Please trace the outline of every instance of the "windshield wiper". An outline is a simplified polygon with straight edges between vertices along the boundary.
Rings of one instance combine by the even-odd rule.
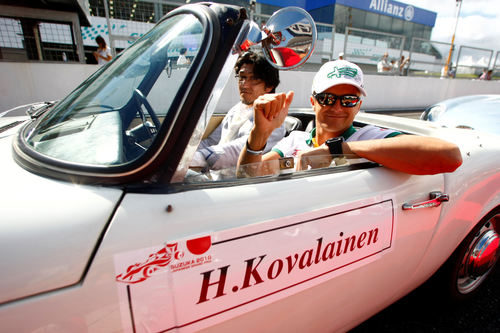
[[[26,111],[29,116],[33,119],[36,119],[46,112],[49,108],[56,104],[59,101],[51,101],[49,102],[45,102],[33,105]]]
[[[105,111],[99,112],[101,113],[105,113],[113,111],[117,111],[119,109],[117,109],[113,106],[102,104],[88,104],[90,105],[85,105],[76,107],[71,110],[74,111],[79,111],[87,109],[98,108],[106,109]]]

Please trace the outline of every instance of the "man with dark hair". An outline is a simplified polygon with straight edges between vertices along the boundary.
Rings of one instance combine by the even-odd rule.
[[[274,93],[279,82],[279,72],[267,62],[262,54],[249,51],[241,54],[236,63],[234,68],[238,84],[240,102],[230,109],[219,126],[211,133],[209,137],[203,140],[200,144],[191,163],[191,167],[196,167],[209,168],[213,170],[235,167],[237,163],[239,154],[246,142],[249,134],[253,126],[254,119],[253,115],[253,102],[260,96],[269,93]],[[276,127],[269,137],[269,143],[267,151],[276,143],[284,137],[285,132],[284,125]]]

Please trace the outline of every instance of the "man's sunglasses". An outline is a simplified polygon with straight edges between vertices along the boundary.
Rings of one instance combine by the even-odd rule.
[[[357,105],[361,100],[361,97],[354,95],[346,95],[338,96],[333,94],[327,93],[317,93],[313,94],[313,96],[318,102],[319,104],[324,106],[327,105],[334,105],[338,98],[339,100],[340,98],[340,105],[344,107],[353,107]]]

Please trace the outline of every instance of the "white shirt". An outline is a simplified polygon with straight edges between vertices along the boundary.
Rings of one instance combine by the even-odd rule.
[[[213,170],[235,167],[242,149],[245,145],[249,134],[253,126],[254,119],[253,114],[253,107],[239,102],[228,111],[221,124],[204,140],[200,144],[191,164],[197,166],[208,166]],[[285,131],[284,124],[280,127],[274,130],[268,140],[264,153],[269,152],[274,145],[284,137]]]
[[[377,65],[377,71],[380,72],[384,72],[389,71],[386,69],[391,67],[389,63],[386,58],[384,58],[378,62]]]
[[[111,56],[111,50],[108,45],[107,47],[106,45],[106,49],[100,49],[97,50],[98,54],[104,57],[108,57]],[[108,63],[109,61],[104,59],[100,57],[98,57],[98,65],[104,65]]]
[[[180,55],[177,60],[176,64],[179,65],[184,65],[189,63],[188,60],[185,55]]]
[[[282,157],[296,157],[299,152],[312,149],[314,146],[312,139],[315,134],[315,128],[312,132],[295,131],[291,132],[290,135],[284,138],[273,147],[272,151],[277,152]],[[367,125],[360,129],[356,130],[352,126],[342,135],[345,141],[360,141],[365,140],[380,139],[401,134],[402,133],[392,130],[369,125]]]

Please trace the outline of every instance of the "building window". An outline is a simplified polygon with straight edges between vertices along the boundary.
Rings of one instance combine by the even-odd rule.
[[[387,33],[391,33],[392,29],[392,18],[388,16],[382,15],[380,15],[379,21],[379,25],[378,27],[379,31]]]
[[[379,17],[380,15],[373,13],[371,13],[367,12],[366,15],[365,24],[365,28],[368,29],[375,29],[378,27]]]
[[[0,17],[0,58],[13,61],[41,60],[48,61],[79,61],[75,42],[70,23],[66,23],[42,22],[38,20],[24,18],[12,19],[13,18]]]
[[[365,20],[367,12],[357,9],[352,8],[352,27],[357,28],[361,28],[361,29],[365,28]]]
[[[76,52],[76,48],[70,24],[50,23],[40,23],[39,25],[40,37],[42,44],[43,59],[53,61],[78,61],[78,57]]]
[[[392,33],[397,34],[404,34],[403,23],[404,23],[402,20],[398,19],[393,19],[392,22],[392,30],[391,28]]]
[[[425,39],[429,39],[430,41],[432,31],[432,27],[428,26],[424,26],[423,29],[424,27],[423,34],[423,38]]]
[[[345,29],[348,24],[349,13],[347,7],[339,5],[336,5],[335,10],[334,18],[334,22],[337,34],[338,33],[345,33]]]
[[[15,19],[0,17],[0,48],[18,48],[16,49],[23,48],[22,28],[20,21]]]

